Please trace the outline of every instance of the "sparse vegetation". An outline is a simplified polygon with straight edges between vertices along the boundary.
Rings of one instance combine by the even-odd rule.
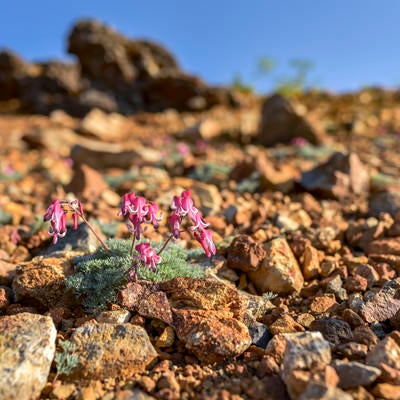
[[[66,281],[67,287],[71,288],[77,296],[82,298],[84,306],[90,311],[94,311],[97,309],[104,309],[108,303],[115,302],[117,293],[122,287],[128,283],[129,277],[128,273],[132,265],[132,259],[130,255],[130,248],[131,244],[129,240],[115,239],[111,239],[106,242],[112,251],[108,251],[100,246],[94,254],[76,257],[74,261],[76,273],[68,277]],[[178,244],[170,243],[163,253],[162,261],[157,267],[157,271],[153,272],[150,268],[139,264],[138,271],[138,275],[139,279],[145,279],[155,281],[161,281],[171,279],[178,276],[201,277],[205,275],[203,269],[200,265],[187,261],[193,257],[192,253],[184,251]],[[153,243],[152,246],[157,248],[162,245]]]
[[[59,344],[63,352],[57,352],[54,359],[56,364],[57,371],[56,375],[54,379],[55,381],[59,375],[70,375],[73,370],[79,365],[79,359],[75,353],[76,349],[76,345],[72,342],[68,340],[59,340],[58,344]]]

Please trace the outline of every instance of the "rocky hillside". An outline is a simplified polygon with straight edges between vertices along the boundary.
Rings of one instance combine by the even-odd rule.
[[[222,87],[211,87],[197,77],[182,71],[172,52],[151,41],[129,39],[95,20],[78,21],[68,36],[68,52],[76,57],[75,64],[56,61],[28,63],[8,49],[0,52],[0,399],[234,399],[360,399],[399,399],[400,379],[400,92],[371,88],[344,95],[315,91],[288,98],[278,94],[263,97]],[[138,235],[150,241],[162,259],[155,273],[141,264],[132,274],[138,256],[130,257],[131,237],[125,219],[138,211],[122,195],[133,192],[150,206],[158,205],[155,216]],[[162,245],[170,236],[171,213],[183,200],[190,190],[192,229],[175,231],[164,252]],[[50,203],[62,199],[61,215],[52,214],[52,231],[43,219]],[[72,214],[83,216],[112,250],[103,250],[82,217],[74,230]],[[71,207],[75,198],[81,202],[85,213]],[[206,221],[212,237],[201,236]],[[67,227],[55,222],[66,216]],[[187,210],[182,205],[179,225]]]

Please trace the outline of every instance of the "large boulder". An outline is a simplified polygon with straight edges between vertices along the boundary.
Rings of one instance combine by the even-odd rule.
[[[179,69],[178,65],[173,55],[160,45],[149,41],[138,41],[130,40],[118,33],[114,29],[95,20],[81,20],[75,24],[68,38],[68,52],[77,56],[82,69],[82,74],[93,80],[103,81],[112,86],[125,82],[132,82],[139,78],[158,75],[162,71],[175,71]]]
[[[21,90],[19,80],[27,74],[28,66],[19,56],[12,52],[8,50],[2,50],[0,53],[0,101],[19,97]]]
[[[265,100],[262,105],[259,131],[256,140],[259,144],[266,146],[272,146],[278,143],[289,143],[294,139],[300,137],[305,139],[312,144],[319,144],[322,140],[322,135],[313,128],[304,116],[300,115],[290,101],[282,95],[276,94]]]

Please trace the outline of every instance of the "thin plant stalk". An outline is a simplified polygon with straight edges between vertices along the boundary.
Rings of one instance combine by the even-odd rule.
[[[174,236],[171,234],[168,238],[164,243],[160,250],[157,253],[157,255],[159,255],[164,251],[168,244]]]
[[[107,251],[111,251],[111,250],[107,244],[105,242],[99,235],[93,227],[88,221],[85,217],[85,216],[80,213],[77,214],[82,218],[82,219],[84,223],[85,223],[95,236],[97,239],[101,244]]]
[[[130,254],[131,258],[133,256],[133,252],[136,239],[136,235],[133,235],[132,243],[131,246],[130,250]]]

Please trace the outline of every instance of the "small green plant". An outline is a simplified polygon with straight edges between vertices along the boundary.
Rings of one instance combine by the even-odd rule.
[[[59,344],[63,352],[57,352],[55,356],[55,360],[57,371],[54,381],[56,380],[59,375],[68,375],[80,364],[79,359],[75,352],[76,352],[77,348],[75,344],[68,340],[59,340]]]
[[[206,162],[195,168],[193,172],[188,175],[193,179],[200,180],[198,181],[209,183],[214,183],[217,181],[225,181],[228,175],[232,168],[227,165],[218,164],[211,162]]]
[[[310,72],[314,67],[313,63],[306,59],[298,58],[289,60],[288,65],[291,73],[282,75],[281,73],[276,74],[278,64],[272,57],[261,56],[256,63],[256,77],[263,80],[268,79],[272,87],[272,91],[276,92],[288,97],[299,95],[312,86],[309,78]],[[248,83],[244,81],[240,75],[236,75],[233,80],[231,86],[235,89],[243,92],[253,90],[252,86]]]
[[[11,224],[12,222],[13,217],[12,214],[9,213],[0,208],[0,226],[2,225]]]
[[[131,244],[129,240],[117,239],[109,239],[107,243],[111,251],[107,251],[104,247],[99,247],[94,254],[75,257],[73,261],[76,273],[66,278],[66,286],[74,291],[75,295],[82,298],[84,307],[89,311],[93,311],[106,308],[107,304],[116,302],[118,290],[128,283],[132,260],[130,253]],[[204,276],[204,271],[202,267],[191,260],[191,253],[184,250],[177,244],[171,243],[163,252],[162,260],[155,271],[140,263],[137,270],[138,278],[153,281],[159,281],[168,280],[178,276],[185,276],[199,278]],[[152,243],[152,247],[156,248],[162,245]]]
[[[99,219],[96,219],[96,223],[99,227],[102,233],[107,237],[114,237],[118,233],[118,229],[119,223],[116,221],[104,222]]]
[[[254,91],[254,87],[244,81],[240,74],[236,74],[233,79],[231,85],[232,89],[239,92],[246,93],[253,93]]]
[[[171,206],[172,212],[168,219],[170,234],[162,244],[156,244],[145,241],[141,237],[150,224],[157,230],[162,217],[157,203],[149,202],[143,197],[131,192],[124,195],[118,215],[126,216],[128,220],[127,226],[132,238],[130,246],[126,241],[115,240],[104,241],[88,221],[85,215],[82,204],[77,200],[68,201],[57,199],[52,202],[42,220],[50,222],[48,233],[52,235],[54,244],[67,233],[67,214],[71,212],[73,220],[73,229],[78,229],[78,220],[81,218],[102,245],[94,254],[75,258],[76,273],[66,279],[66,286],[74,291],[76,295],[82,299],[84,306],[89,309],[104,308],[107,304],[116,300],[116,292],[129,281],[135,281],[139,277],[155,281],[171,279],[177,276],[185,276],[198,277],[203,276],[202,270],[187,262],[187,257],[184,251],[178,246],[172,245],[172,241],[180,238],[182,232],[187,231],[201,246],[207,257],[212,257],[216,254],[216,250],[211,231],[206,229],[209,225],[195,206],[189,190],[185,189],[180,196],[174,196]]]

